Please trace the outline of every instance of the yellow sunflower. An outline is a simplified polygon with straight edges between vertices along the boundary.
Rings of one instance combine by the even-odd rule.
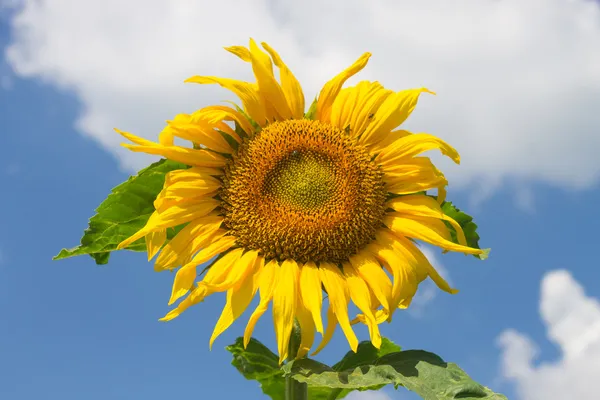
[[[442,291],[455,293],[416,246],[414,240],[424,241],[446,250],[478,255],[485,251],[468,247],[460,225],[441,211],[447,180],[427,157],[418,156],[427,150],[438,149],[458,164],[459,156],[455,149],[435,136],[397,129],[412,112],[421,93],[433,93],[424,88],[394,92],[375,82],[365,81],[343,89],[345,81],[365,67],[371,53],[365,53],[352,65],[325,84],[306,116],[302,87],[274,49],[262,42],[263,51],[252,39],[248,48],[236,45],[225,49],[251,64],[257,83],[210,76],[193,76],[185,82],[218,84],[238,95],[243,108],[218,105],[204,108],[190,114],[177,115],[160,134],[157,143],[118,130],[135,145],[124,144],[129,150],[157,155],[191,166],[167,173],[163,189],[155,200],[155,210],[144,227],[118,246],[122,248],[145,236],[149,259],[157,255],[155,270],[177,270],[169,304],[186,297],[161,320],[169,321],[215,292],[226,292],[226,304],[214,330],[210,344],[239,317],[259,290],[261,300],[249,319],[243,338],[247,345],[256,323],[271,303],[280,361],[285,360],[295,319],[301,328],[301,342],[297,357],[304,357],[312,347],[316,331],[324,336],[314,355],[327,344],[338,323],[355,352],[359,343],[351,325],[359,322],[367,325],[374,347],[382,344],[378,324],[390,320],[395,309],[408,307],[420,282],[429,276]],[[165,245],[167,228],[185,225],[174,238]],[[347,309],[351,300],[361,312],[352,322]],[[324,300],[328,302],[327,325],[324,330],[321,312]],[[174,137],[190,141],[191,147],[174,145]],[[447,223],[455,229],[459,243],[452,242]],[[213,259],[205,275],[198,266]],[[424,193],[436,188],[436,198]],[[279,69],[279,82],[274,73],[273,64]]]

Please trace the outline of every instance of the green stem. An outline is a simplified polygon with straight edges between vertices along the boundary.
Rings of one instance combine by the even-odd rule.
[[[285,400],[308,400],[308,395],[307,384],[296,381],[289,374],[285,379]],[[300,327],[297,321],[295,320],[289,344],[288,357],[288,361],[291,361],[295,359],[300,344],[301,336],[301,332]]]

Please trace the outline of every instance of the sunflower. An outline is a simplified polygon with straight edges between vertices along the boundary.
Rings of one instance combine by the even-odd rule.
[[[155,210],[142,229],[118,245],[122,249],[145,236],[149,260],[157,255],[155,270],[176,270],[169,306],[186,296],[162,320],[169,321],[213,293],[226,292],[226,304],[212,334],[209,345],[243,313],[258,291],[261,298],[244,331],[244,344],[248,343],[256,323],[271,303],[280,362],[288,357],[288,345],[295,320],[300,325],[301,343],[296,357],[305,357],[313,346],[316,331],[324,336],[314,355],[328,343],[338,323],[354,352],[359,342],[351,325],[365,323],[375,348],[381,345],[380,323],[391,320],[395,309],[408,307],[420,283],[429,276],[441,290],[456,294],[415,245],[416,239],[452,251],[481,256],[485,251],[468,246],[460,225],[441,211],[447,179],[422,153],[436,148],[459,164],[459,156],[455,149],[435,136],[398,129],[414,109],[421,93],[434,93],[424,88],[393,92],[377,82],[363,81],[353,87],[342,88],[346,80],[364,68],[371,54],[366,52],[352,65],[326,83],[306,114],[302,87],[275,50],[263,42],[263,50],[251,39],[249,47],[235,46],[225,49],[251,64],[257,83],[210,76],[193,76],[185,82],[220,85],[238,95],[243,107],[218,105],[206,107],[191,114],[178,114],[159,135],[158,143],[116,130],[134,144],[123,144],[132,151],[150,153],[190,166],[166,174],[164,186],[154,202]],[[166,229],[183,226],[173,239],[166,242]],[[351,300],[362,313],[351,320],[348,310]],[[191,147],[175,145],[174,138],[191,141]],[[325,300],[328,305],[325,329],[321,312]],[[451,239],[450,226],[456,233],[456,242]],[[279,81],[275,76],[273,64],[279,69]],[[198,267],[212,260],[201,272]],[[436,197],[425,193],[436,189]]]

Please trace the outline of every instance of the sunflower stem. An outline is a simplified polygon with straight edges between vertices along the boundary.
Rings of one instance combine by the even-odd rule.
[[[285,400],[308,400],[308,395],[307,384],[297,381],[289,375],[285,377]],[[294,360],[300,345],[301,337],[301,330],[297,321],[295,321],[290,338],[288,350],[288,361]]]

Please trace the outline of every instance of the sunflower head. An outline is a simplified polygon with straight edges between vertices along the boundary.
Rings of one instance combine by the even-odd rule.
[[[460,158],[453,148],[435,136],[398,129],[413,110],[425,87],[394,92],[375,82],[363,81],[352,87],[342,88],[347,79],[365,67],[371,54],[367,53],[323,86],[309,116],[304,115],[305,100],[300,84],[277,53],[263,42],[263,50],[251,39],[249,48],[238,46],[225,48],[252,66],[256,83],[209,76],[194,76],[186,82],[219,85],[236,93],[243,107],[209,106],[190,114],[177,115],[160,134],[158,144],[118,130],[134,144],[124,145],[132,150],[158,155],[189,165],[188,169],[172,171],[166,175],[164,187],[155,201],[155,211],[142,229],[120,244],[120,249],[145,236],[150,259],[157,254],[156,270],[177,270],[169,305],[184,297],[162,320],[172,319],[213,293],[226,292],[226,304],[209,344],[242,314],[258,291],[261,301],[251,315],[243,337],[248,344],[256,323],[271,303],[281,362],[287,357],[289,339],[295,319],[301,327],[301,342],[297,357],[304,357],[312,347],[316,331],[324,336],[315,354],[328,342],[339,323],[353,351],[359,345],[351,325],[361,323],[367,324],[373,345],[380,347],[379,323],[390,321],[395,309],[408,307],[419,283],[429,276],[444,292],[455,293],[415,245],[416,240],[466,254],[484,254],[482,250],[469,247],[459,223],[444,214],[439,204],[444,200],[447,179],[422,153],[435,148],[458,163]],[[177,235],[166,244],[166,228],[183,226]],[[351,321],[347,309],[351,300],[362,312]],[[323,292],[327,293],[327,325],[323,327]],[[198,280],[198,266],[212,260],[205,275]],[[174,145],[174,137],[191,141],[190,147]],[[279,69],[279,81],[275,77],[274,66]],[[436,189],[436,197],[426,193]],[[457,239],[452,241],[451,228]]]
[[[300,120],[288,120],[268,125],[250,139],[244,139],[238,151],[226,165],[221,196],[224,213],[224,224],[237,239],[242,248],[259,250],[267,259],[276,259],[281,262],[291,258],[301,263],[326,261],[342,263],[374,239],[376,231],[381,228],[385,209],[386,192],[383,181],[383,173],[373,161],[366,148],[356,143],[341,129],[318,121]]]

